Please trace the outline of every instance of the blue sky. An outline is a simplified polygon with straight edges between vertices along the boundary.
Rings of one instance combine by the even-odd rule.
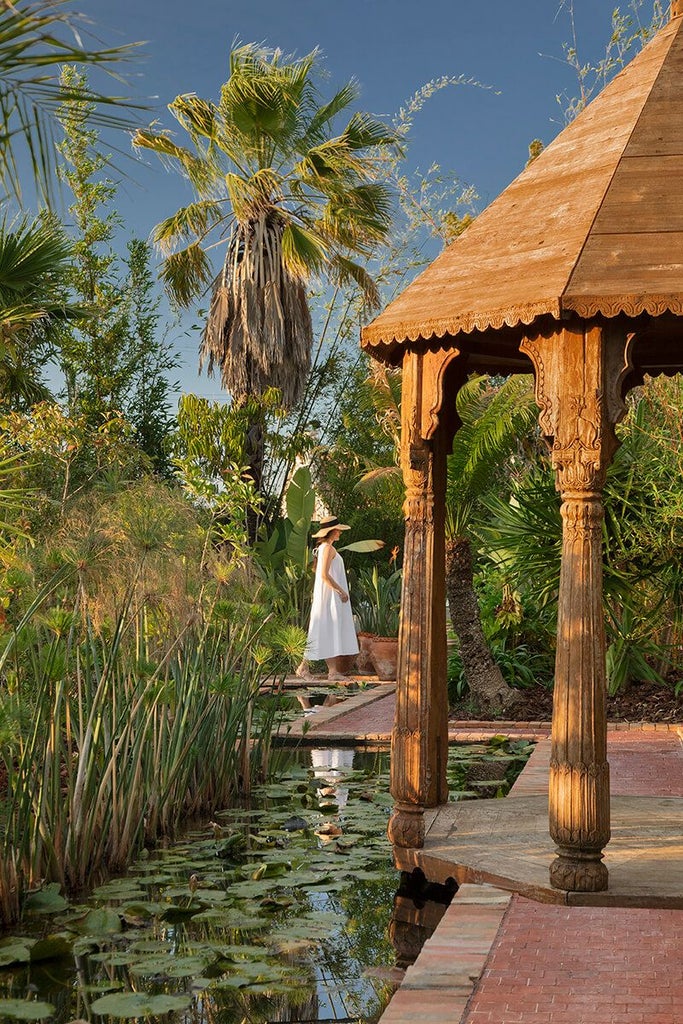
[[[425,169],[435,162],[476,188],[482,209],[520,172],[527,159],[529,142],[536,137],[548,144],[563,126],[557,94],[578,92],[576,77],[563,61],[563,43],[571,41],[571,26],[566,5],[559,0],[282,0],[103,0],[78,0],[76,7],[91,20],[97,37],[109,45],[142,40],[146,42],[129,70],[132,95],[155,98],[155,115],[166,128],[175,124],[165,107],[178,93],[193,92],[214,100],[227,74],[228,54],[233,41],[258,42],[301,55],[318,46],[324,52],[330,91],[354,76],[360,84],[362,109],[390,118],[421,85],[442,75],[465,75],[492,87],[486,90],[465,86],[443,90],[430,99],[416,120],[407,159],[409,166]],[[120,184],[119,209],[130,230],[145,238],[156,224],[190,199],[183,181],[147,158],[148,167],[131,160],[117,161],[129,177]],[[610,33],[613,0],[574,0],[574,19],[581,60],[593,62],[602,56]],[[183,387],[218,398],[217,384],[195,378],[195,339],[185,339],[181,345],[186,360]],[[649,21],[653,3],[645,0],[642,16]]]

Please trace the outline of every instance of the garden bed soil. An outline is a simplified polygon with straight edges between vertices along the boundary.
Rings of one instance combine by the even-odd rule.
[[[633,685],[628,691],[607,698],[607,721],[620,722],[683,723],[683,696],[677,697],[672,689],[644,682]],[[542,686],[518,690],[519,699],[515,707],[501,714],[492,715],[489,710],[476,707],[466,698],[450,708],[449,720],[501,720],[525,722],[550,722],[552,714],[552,691]]]

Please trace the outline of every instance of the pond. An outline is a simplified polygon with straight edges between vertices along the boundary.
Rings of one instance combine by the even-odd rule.
[[[406,967],[438,920],[439,905],[416,900],[393,867],[385,830],[391,802],[388,792],[388,755],[342,750],[312,750],[297,755],[279,752],[278,781],[255,790],[250,806],[218,811],[206,826],[189,831],[180,841],[152,852],[132,866],[125,876],[108,881],[80,903],[69,903],[51,886],[29,898],[23,925],[0,940],[0,1020],[109,1021],[138,1018],[187,1024],[229,1024],[271,1022],[377,1021],[396,984],[396,964]],[[504,793],[530,752],[527,743],[451,747],[448,773],[452,800]]]

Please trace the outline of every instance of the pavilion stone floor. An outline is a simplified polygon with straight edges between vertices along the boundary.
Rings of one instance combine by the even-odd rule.
[[[638,732],[634,730],[609,733],[608,749],[612,778],[611,821],[612,837],[604,855],[609,874],[609,889],[601,893],[567,893],[551,888],[547,877],[555,853],[548,832],[547,778],[550,745],[548,740],[539,742],[530,761],[508,798],[452,803],[426,813],[426,843],[422,850],[395,850],[397,867],[409,871],[419,867],[429,880],[445,883],[450,877],[459,883],[486,883],[521,894],[537,901],[570,905],[683,909],[683,749],[676,730]],[[638,793],[654,782],[659,792]],[[648,763],[641,769],[635,766],[645,753]]]

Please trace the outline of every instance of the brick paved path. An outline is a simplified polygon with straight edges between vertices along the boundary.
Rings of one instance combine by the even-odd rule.
[[[605,908],[569,908],[540,904],[515,896],[511,901],[477,990],[472,998],[462,1024],[517,1024],[524,1021],[539,1024],[679,1024],[683,1019],[683,962],[682,953],[683,911],[613,909]]]
[[[640,1024],[683,1024],[683,910],[569,907],[538,903],[486,886],[463,885],[383,1014],[381,1024]],[[608,748],[614,795],[683,796],[683,750],[678,730],[644,728],[608,732]],[[548,743],[540,744],[520,778],[518,795],[536,791],[547,777]]]

